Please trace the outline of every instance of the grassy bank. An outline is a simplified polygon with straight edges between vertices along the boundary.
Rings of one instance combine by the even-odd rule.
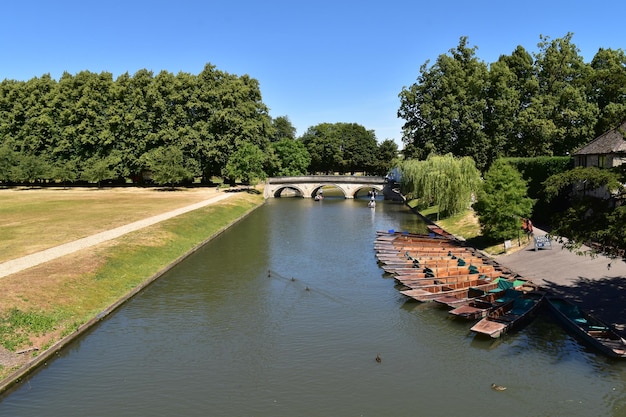
[[[497,242],[491,241],[482,236],[479,221],[474,211],[470,209],[458,214],[437,220],[437,207],[430,207],[419,212],[424,216],[436,223],[445,230],[454,235],[465,239],[469,245],[493,256],[501,254],[505,252],[504,246],[503,242]],[[512,252],[526,247],[528,243],[528,238],[520,233],[520,236],[511,237],[511,248],[507,249],[507,252]]]
[[[37,348],[43,350],[89,321],[184,254],[220,231],[263,202],[263,195],[240,192],[228,199],[126,235],[112,241],[48,262],[44,264],[0,279],[0,293],[4,295],[0,308],[0,343],[5,351],[16,352]],[[149,211],[167,212],[173,205],[181,206],[180,201],[170,201],[162,205],[154,199],[151,205],[138,194],[133,199]],[[0,378],[4,378],[18,366],[38,352],[34,351],[19,356],[21,360],[6,363],[0,367]],[[81,204],[82,222],[89,223],[92,216],[85,206]],[[107,205],[108,196],[105,191],[99,195],[103,205]],[[36,204],[32,204],[32,211],[36,212],[42,209]],[[62,215],[74,221],[76,216]],[[47,233],[45,229],[41,231],[43,239]],[[59,217],[50,221],[63,222]],[[194,203],[185,199],[184,205]],[[151,200],[153,196],[148,194],[147,200]],[[47,241],[55,240],[51,236]],[[191,200],[198,198],[192,195]]]

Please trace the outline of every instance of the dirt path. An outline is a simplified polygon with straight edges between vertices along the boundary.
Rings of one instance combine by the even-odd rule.
[[[225,199],[231,196],[231,193],[219,193],[219,194],[206,200],[187,206],[138,221],[106,231],[71,242],[54,247],[19,258],[4,262],[0,264],[0,278],[19,272],[26,269],[72,253],[119,237],[123,235],[152,225],[188,212],[198,209]]]
[[[173,210],[103,232],[22,257],[5,262],[0,264],[0,279],[27,269],[78,251],[119,237],[123,235],[155,224],[194,210],[219,202],[233,195],[232,193],[224,192],[197,203]],[[27,351],[20,353],[11,352],[0,345],[0,366],[11,369],[25,365],[32,360],[32,355]]]

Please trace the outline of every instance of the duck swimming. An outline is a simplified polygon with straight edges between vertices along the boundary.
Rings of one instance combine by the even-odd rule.
[[[492,383],[491,388],[497,391],[503,391],[507,389],[506,387]]]

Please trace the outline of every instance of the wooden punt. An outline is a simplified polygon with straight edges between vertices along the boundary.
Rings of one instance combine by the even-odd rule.
[[[544,293],[539,291],[532,291],[523,294],[516,298],[511,303],[507,303],[491,311],[469,330],[479,335],[485,335],[493,338],[497,338],[506,333],[520,328],[531,321],[541,304],[544,298]]]
[[[400,291],[403,295],[420,302],[429,302],[436,298],[446,295],[460,294],[472,287],[478,290],[488,291],[488,290],[497,288],[497,282],[479,279],[480,280],[474,280],[452,284],[438,285]]]
[[[397,283],[409,289],[414,289],[421,288],[435,284],[440,285],[451,285],[471,281],[482,280],[491,281],[500,277],[496,276],[491,276],[483,274],[478,275],[474,274],[469,275],[463,275],[447,277],[421,278],[412,278],[406,279],[406,277],[394,277]]]
[[[487,316],[489,312],[509,302],[521,295],[525,291],[512,288],[503,291],[493,292],[488,292],[483,295],[470,300],[468,302],[455,305],[449,305],[453,307],[453,309],[449,311],[449,314],[462,319],[469,320],[478,320]]]
[[[472,265],[474,266],[460,267],[451,267],[429,268],[425,268],[421,269],[417,268],[397,268],[394,272],[395,275],[413,275],[423,273],[427,277],[442,277],[454,275],[465,275],[478,274],[496,271],[497,269],[492,265]]]
[[[449,257],[430,257],[431,259],[414,258],[410,259],[404,257],[396,256],[394,257],[383,257],[378,259],[381,263],[388,264],[405,265],[403,266],[411,267],[414,265],[418,265],[421,267],[456,266],[463,264],[480,264],[485,261],[479,257],[466,257],[453,259]]]
[[[504,275],[499,271],[491,271],[486,273],[474,274],[461,274],[435,277],[427,276],[422,273],[417,273],[413,275],[394,275],[394,280],[400,284],[410,287],[419,286],[421,282],[425,282],[428,280],[438,280],[441,282],[458,282],[479,279],[494,279]]]
[[[585,311],[563,297],[557,296],[548,296],[547,301],[550,308],[559,321],[576,337],[581,340],[586,344],[598,350],[609,357],[618,358],[626,358],[626,340],[619,335],[612,327]]]

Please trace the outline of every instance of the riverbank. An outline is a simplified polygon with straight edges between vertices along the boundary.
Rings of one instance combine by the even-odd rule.
[[[0,290],[3,294],[3,303],[0,308],[1,332],[4,347],[0,356],[0,377],[3,381],[0,386],[0,391],[4,391],[33,369],[43,363],[79,334],[86,330],[188,255],[238,221],[263,203],[262,193],[237,192],[228,198],[129,233],[109,241],[88,247],[28,269],[0,278]],[[89,213],[74,213],[70,218],[81,217],[85,223],[90,221]],[[106,200],[106,190],[97,197]],[[181,194],[174,194],[174,198],[182,198]]]

